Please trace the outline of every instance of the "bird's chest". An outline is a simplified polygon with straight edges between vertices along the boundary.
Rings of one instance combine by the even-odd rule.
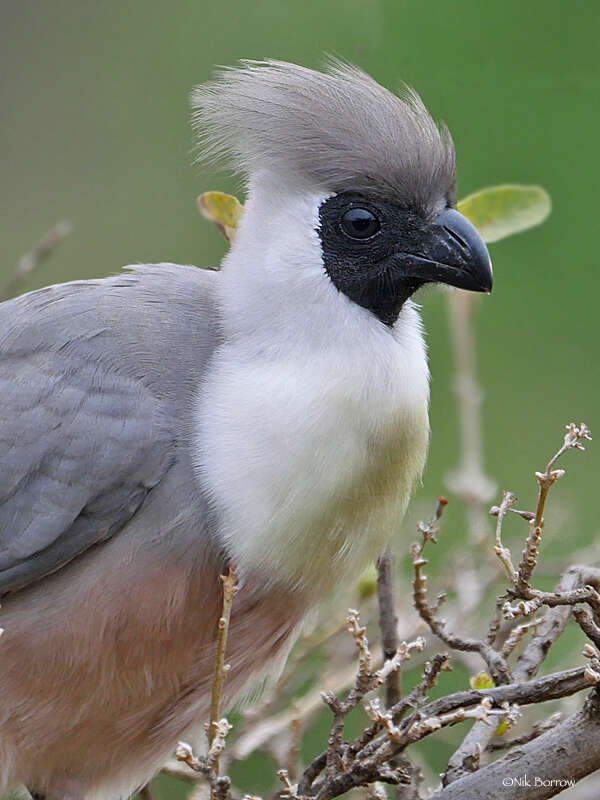
[[[345,358],[325,353],[311,359],[294,358],[234,365],[224,359],[211,374],[201,415],[201,473],[216,506],[220,535],[233,558],[243,567],[263,572],[266,580],[273,579],[294,586],[308,586],[317,593],[325,592],[334,582],[353,578],[380,553],[402,518],[413,485],[423,469],[428,437],[426,365],[417,360],[400,363],[356,356]]]

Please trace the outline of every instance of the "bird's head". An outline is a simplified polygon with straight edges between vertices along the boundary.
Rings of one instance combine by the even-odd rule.
[[[249,180],[250,207],[258,211],[249,217],[244,246],[250,249],[253,241],[265,256],[276,247],[279,260],[289,263],[290,271],[299,269],[292,256],[304,237],[312,249],[312,268],[327,278],[341,293],[388,325],[393,325],[407,299],[425,283],[443,283],[464,289],[490,292],[492,285],[492,268],[487,248],[474,226],[456,210],[456,171],[454,146],[448,128],[438,127],[415,92],[406,87],[396,96],[356,67],[332,60],[323,73],[285,62],[244,62],[241,67],[222,70],[213,80],[197,88],[193,94],[194,122],[207,157],[228,156]]]

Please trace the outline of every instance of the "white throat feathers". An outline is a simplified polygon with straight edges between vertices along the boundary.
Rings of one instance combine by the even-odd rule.
[[[318,231],[320,206],[330,194],[283,191],[284,182],[263,174],[252,179],[245,211],[233,245],[221,268],[220,304],[226,342],[219,349],[199,393],[197,409],[197,469],[210,494],[223,546],[241,571],[258,572],[266,582],[306,591],[317,602],[334,584],[357,578],[361,570],[381,553],[401,521],[412,490],[424,467],[428,438],[428,367],[420,317],[412,301],[406,301],[395,324],[389,327],[340,292],[326,275]]]

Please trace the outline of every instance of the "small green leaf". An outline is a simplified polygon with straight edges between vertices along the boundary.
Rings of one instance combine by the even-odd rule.
[[[495,683],[489,674],[485,671],[481,671],[471,677],[469,682],[472,689],[480,690],[493,688],[495,687]],[[509,726],[508,720],[503,720],[497,727],[495,731],[495,735],[500,736],[504,734],[508,730]]]
[[[374,595],[377,590],[377,579],[378,575],[377,570],[374,564],[370,564],[363,572],[360,577],[357,586],[358,594],[360,599],[363,600]]]
[[[471,688],[481,690],[495,687],[495,683],[491,677],[488,673],[484,671],[480,671],[475,675],[470,677],[470,684]]]
[[[542,223],[548,216],[551,210],[550,196],[543,188],[533,185],[506,184],[483,189],[468,196],[458,203],[457,209],[473,223],[486,242],[494,242]]]
[[[229,243],[233,240],[238,223],[243,211],[243,206],[235,196],[215,191],[210,191],[203,194],[197,198],[197,206],[200,214],[210,221],[216,224],[218,228]]]

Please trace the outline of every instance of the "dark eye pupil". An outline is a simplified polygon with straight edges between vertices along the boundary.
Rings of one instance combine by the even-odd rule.
[[[364,239],[369,238],[377,233],[380,228],[380,224],[376,216],[368,210],[363,208],[355,207],[345,212],[341,220],[341,225],[344,232],[352,238],[359,239]]]

